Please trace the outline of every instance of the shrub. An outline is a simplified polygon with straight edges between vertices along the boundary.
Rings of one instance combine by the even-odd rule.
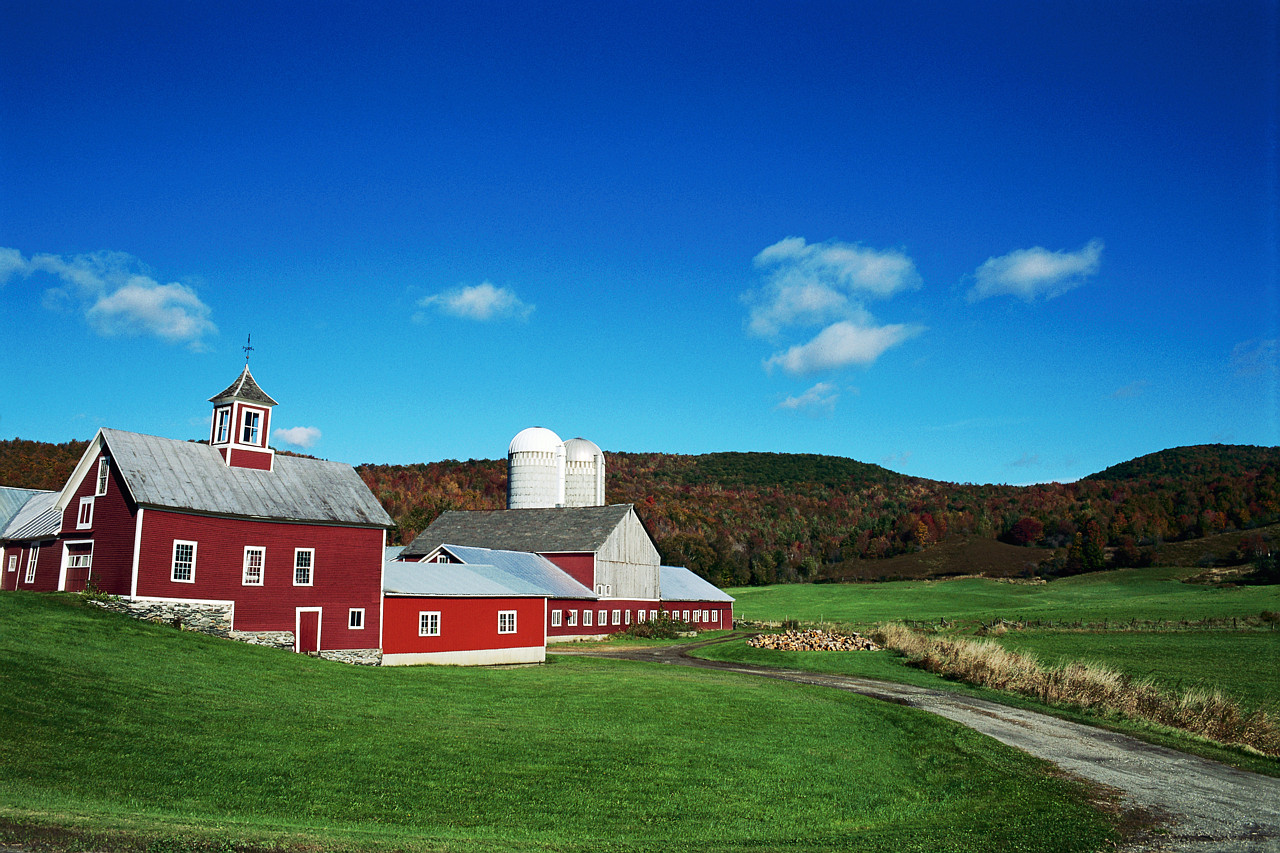
[[[687,623],[671,618],[667,611],[661,611],[656,619],[636,623],[630,626],[622,633],[628,637],[647,639],[674,639],[683,634],[697,631],[695,627]]]

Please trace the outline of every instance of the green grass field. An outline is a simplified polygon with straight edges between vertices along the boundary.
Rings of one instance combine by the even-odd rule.
[[[553,657],[547,666],[515,668],[359,668],[227,642],[98,611],[71,597],[8,593],[0,596],[0,816],[5,825],[70,828],[91,846],[153,850],[242,846],[319,850],[647,850],[1084,851],[1104,848],[1114,837],[1109,820],[1089,805],[1087,792],[1022,754],[931,715],[835,691],[733,675],[619,661]]]
[[[734,618],[771,621],[787,619],[869,625],[877,622],[911,620],[991,621],[997,618],[1121,623],[1136,620],[1196,621],[1205,619],[1255,616],[1264,610],[1280,611],[1280,586],[1220,588],[1182,583],[1181,579],[1196,570],[1184,568],[1149,568],[1082,575],[1042,584],[1007,583],[983,578],[967,578],[943,581],[914,581],[865,584],[782,585],[765,587],[743,587],[726,590],[736,598]]]

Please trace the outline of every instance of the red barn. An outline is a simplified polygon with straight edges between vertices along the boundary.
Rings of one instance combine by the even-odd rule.
[[[267,444],[273,400],[260,389],[246,367],[234,383],[209,401],[214,404],[208,443],[185,442],[111,429],[99,430],[61,492],[34,494],[7,523],[0,537],[4,589],[79,591],[91,582],[100,591],[123,597],[134,612],[212,623],[228,632],[263,634],[263,640],[307,652],[362,650],[375,659],[381,644],[381,577],[386,530],[393,522],[350,465],[276,454]]]
[[[626,630],[630,625],[655,618],[661,610],[675,615],[677,605],[682,619],[705,628],[732,628],[732,598],[687,570],[661,566],[658,551],[632,505],[620,505],[444,512],[400,554],[400,560],[430,559],[444,543],[485,549],[531,553],[541,555],[594,594],[594,601],[554,596],[548,599],[547,642],[594,638]],[[664,582],[671,585],[670,605]]]
[[[384,571],[385,615],[383,665],[418,664],[500,664],[541,662],[545,660],[547,600],[557,598],[589,602],[595,599],[594,594],[540,555],[529,553],[443,545],[421,562],[389,562]]]

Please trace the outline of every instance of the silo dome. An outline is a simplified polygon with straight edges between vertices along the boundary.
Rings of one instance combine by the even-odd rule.
[[[532,427],[521,431],[510,442],[508,454],[508,509],[563,507],[565,500],[565,445],[553,431],[540,427]]]
[[[579,437],[565,442],[565,506],[604,506],[604,460],[603,453],[597,445],[586,439]]]

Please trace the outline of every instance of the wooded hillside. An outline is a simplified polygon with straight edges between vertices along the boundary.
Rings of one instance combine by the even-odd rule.
[[[1019,487],[946,483],[900,475],[878,466],[838,457],[805,454],[717,453],[694,456],[652,453],[606,453],[608,502],[634,504],[668,564],[686,565],[720,585],[736,585],[833,579],[874,579],[901,575],[891,557],[919,552],[944,542],[995,540],[1025,549],[1004,564],[1051,575],[1150,562],[1159,544],[1198,538],[1230,530],[1251,530],[1280,520],[1280,448],[1206,445],[1162,451],[1112,467],[1075,483]],[[445,509],[504,509],[506,493],[506,460],[444,461],[407,465],[359,465],[360,474],[399,526],[389,537],[392,544],[408,542]],[[54,445],[16,439],[0,442],[0,485],[59,489],[85,447],[84,441]],[[1241,559],[1264,544],[1257,535],[1241,538]]]

